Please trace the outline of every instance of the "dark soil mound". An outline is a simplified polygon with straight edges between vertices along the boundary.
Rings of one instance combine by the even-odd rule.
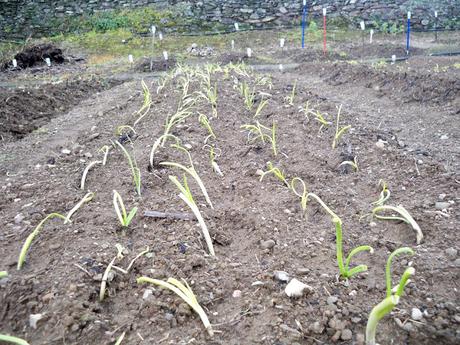
[[[44,44],[34,45],[26,48],[14,56],[17,61],[18,67],[23,69],[32,67],[36,65],[44,64],[46,57],[50,59],[52,63],[61,64],[65,62],[65,58],[61,49],[53,45],[54,44],[45,43]],[[1,69],[5,70],[13,67],[12,62],[8,61],[3,64]]]
[[[166,71],[176,66],[177,62],[177,60],[175,57],[171,57],[167,60],[157,58],[153,59],[153,61],[152,62],[150,58],[145,58],[135,65],[135,70],[140,72],[161,71]]]

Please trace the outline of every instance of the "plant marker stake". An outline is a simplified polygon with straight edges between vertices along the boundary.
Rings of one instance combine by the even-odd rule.
[[[251,58],[252,54],[252,49],[251,48],[247,48],[247,54],[248,58]]]
[[[373,37],[374,31],[372,28],[370,31],[370,43],[371,45],[373,41]]]
[[[364,56],[364,47],[365,31],[365,23],[366,22],[362,21],[361,20],[360,25],[362,32],[362,59]]]
[[[407,14],[407,29],[406,46],[406,54],[409,55],[410,51],[410,27],[411,13],[410,10]]]
[[[438,24],[437,26],[438,22],[438,12],[436,11],[434,11],[435,19],[434,29],[435,33],[435,41],[439,40],[438,39],[437,28]]]
[[[134,61],[133,59],[133,55],[129,54],[128,56],[128,60],[132,69]]]
[[[395,64],[396,60],[396,55],[392,55],[391,60],[391,64]]]
[[[51,67],[51,62],[50,58],[45,58],[45,61],[48,67]]]
[[[239,31],[239,24],[235,22],[234,25],[236,31]]]
[[[12,60],[13,68],[17,68],[17,60],[15,59]]]
[[[165,61],[169,60],[168,59],[168,52],[167,51],[163,51],[163,56]]]
[[[164,40],[163,39],[163,35],[160,31],[159,36],[160,41]]]
[[[231,49],[234,50],[235,50],[235,41],[233,40],[231,40]]]
[[[305,46],[305,30],[307,22],[306,23],[307,16],[307,12],[308,8],[307,7],[307,1],[305,0],[303,0],[303,7],[302,24],[302,48],[306,47]]]
[[[156,28],[153,24],[151,27],[152,39],[151,47],[152,51],[152,54],[150,62],[150,71],[154,70],[153,69],[153,60],[154,50],[155,38]]]
[[[327,55],[327,40],[326,36],[327,32],[326,27],[326,16],[327,12],[326,8],[323,8],[323,51],[324,55]]]
[[[285,44],[285,40],[286,39],[282,38],[280,40],[280,48],[283,48]]]
[[[279,64],[279,71],[282,72],[283,72],[284,68],[282,64]]]

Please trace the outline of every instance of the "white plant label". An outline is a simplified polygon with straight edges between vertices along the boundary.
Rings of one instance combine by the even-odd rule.
[[[374,42],[373,41],[374,30],[372,28],[370,31],[370,43]]]
[[[396,55],[392,55],[391,60],[393,61],[390,63],[394,64],[396,61]]]
[[[238,23],[234,23],[235,30],[238,31],[239,31],[239,24]]]
[[[411,14],[410,10],[407,14],[407,18],[410,19],[411,19]]]
[[[156,26],[152,25],[151,28],[151,32],[154,36],[156,32]]]
[[[235,41],[233,40],[231,40],[231,49],[234,50],[235,50]]]
[[[323,8],[323,16],[326,16],[327,12],[327,9],[325,8]]]
[[[45,58],[45,61],[48,67],[51,67],[51,62],[50,58]]]
[[[250,58],[252,55],[252,49],[251,48],[247,48],[247,56]]]
[[[303,6],[306,6],[306,2],[308,1],[304,0],[303,1]]]
[[[366,22],[362,21],[360,23],[361,30],[365,30],[365,23]]]
[[[438,12],[436,11],[435,10],[434,14],[437,19],[438,16]]]
[[[160,31],[159,36],[160,41],[163,40],[163,35]]]
[[[129,54],[128,56],[128,60],[130,64],[134,64],[132,63],[134,62],[133,55]]]
[[[281,38],[280,41],[280,47],[283,48],[285,44],[285,38]]]
[[[279,70],[281,73],[284,69],[283,65],[281,64],[279,64]]]
[[[163,51],[163,56],[165,61],[169,60],[168,59],[168,52],[167,51]]]
[[[15,59],[13,59],[12,62],[14,68],[17,68],[17,60]]]

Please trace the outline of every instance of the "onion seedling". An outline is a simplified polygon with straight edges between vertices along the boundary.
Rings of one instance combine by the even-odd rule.
[[[260,101],[258,106],[254,115],[254,118],[258,117],[260,114],[262,110],[266,105],[268,103],[268,99],[263,99],[262,97],[261,101]]]
[[[0,271],[0,279],[3,278],[7,277],[8,276],[8,272],[6,271]]]
[[[208,102],[211,106],[213,113],[214,117],[217,117],[217,102],[218,98],[217,93],[217,87],[215,83],[214,87],[210,86],[206,87],[205,92],[199,92],[198,94],[203,98],[208,101]]]
[[[17,337],[6,335],[0,334],[0,342],[5,342],[12,343],[18,345],[29,345],[29,343],[25,340]]]
[[[126,334],[126,331],[122,333],[119,337],[114,345],[121,345],[122,342]]]
[[[115,190],[113,190],[113,203],[116,214],[120,222],[121,226],[126,227],[128,227],[132,220],[136,214],[138,209],[137,207],[132,208],[128,215],[122,199],[119,193]]]
[[[88,202],[92,200],[95,194],[96,193],[89,192],[91,193],[87,193],[71,210],[68,213],[65,220],[64,219],[64,224],[71,222],[71,218],[72,216],[83,204]]]
[[[92,161],[94,162],[89,163],[84,170],[82,176],[80,185],[80,189],[83,190],[85,189],[85,184],[87,175],[90,169],[94,167],[95,165],[99,164],[103,164],[103,161]]]
[[[180,109],[173,115],[166,120],[165,128],[163,136],[163,139],[161,143],[161,147],[164,147],[164,145],[167,139],[167,135],[169,135],[170,134],[173,127],[182,122],[188,117],[193,114],[191,112],[186,109]]]
[[[257,121],[256,120],[256,125],[246,124],[239,127],[249,131],[248,134],[248,142],[253,141],[255,141],[260,138],[260,139],[265,145],[265,139],[269,140],[272,139],[268,135],[263,133],[263,129],[268,130],[269,130],[269,128],[262,125]],[[253,134],[257,135],[255,137],[251,139],[249,135]]]
[[[135,130],[132,126],[128,125],[121,125],[119,126],[118,126],[115,132],[115,133],[117,136],[121,136],[123,135],[125,130],[127,130],[127,133],[132,133],[137,134]]]
[[[417,244],[420,244],[423,239],[423,234],[420,227],[410,214],[402,205],[395,206],[385,205],[375,207],[372,211],[372,215],[378,219],[385,220],[395,220],[402,221],[410,225],[416,233]],[[379,214],[380,212],[384,212],[386,211],[390,211],[398,213],[401,216],[384,216]]]
[[[102,302],[105,296],[107,280],[108,280],[108,276],[117,257],[114,257],[105,270],[102,278],[99,296],[99,300]]]
[[[266,171],[262,173],[259,181],[262,181],[264,177],[268,174],[273,173],[275,177],[276,177],[288,187],[288,189],[291,189],[291,186],[287,180],[283,172],[278,168],[273,166],[272,162],[267,162],[267,166],[269,170]]]
[[[132,157],[126,149],[120,142],[116,141],[115,143],[117,144],[124,154],[128,161],[132,174],[133,180],[137,194],[141,197],[141,174],[136,161],[134,157]]]
[[[213,337],[213,331],[211,325],[207,316],[205,312],[198,302],[192,290],[185,280],[184,281],[185,285],[179,281],[173,278],[169,278],[166,282],[161,280],[149,278],[150,277],[140,277],[136,280],[138,284],[146,283],[150,283],[170,290],[176,294],[190,306],[199,316],[201,320],[209,335]]]
[[[351,269],[350,268],[350,263],[353,256],[359,253],[364,251],[368,251],[372,254],[374,252],[373,248],[367,245],[359,246],[351,250],[344,263],[343,257],[342,232],[342,221],[316,194],[312,193],[308,193],[306,198],[311,197],[316,200],[331,217],[336,229],[336,253],[339,270],[341,276],[346,279],[350,278],[355,275],[362,272],[367,271],[367,265],[359,265]]]
[[[396,305],[398,304],[401,297],[410,277],[415,274],[415,269],[412,267],[407,268],[403,274],[394,295],[392,294],[391,283],[391,272],[390,268],[393,257],[402,253],[406,253],[413,255],[414,253],[412,249],[405,247],[407,248],[400,248],[394,251],[388,258],[386,268],[386,282],[387,294],[386,298],[373,308],[369,316],[366,329],[366,345],[376,345],[376,329],[379,321],[393,310]]]
[[[346,131],[351,129],[351,125],[348,125],[343,127],[339,129],[340,115],[342,107],[342,105],[340,105],[338,110],[336,122],[336,129],[334,137],[332,144],[332,148],[335,149],[336,146],[338,141],[340,138]]]
[[[17,266],[17,270],[21,269],[23,265],[28,251],[34,238],[36,237],[45,223],[46,222],[50,219],[56,218],[60,218],[66,221],[66,217],[58,213],[51,213],[45,217],[29,235],[23,245],[19,255]]]
[[[330,126],[332,123],[326,120],[322,114],[318,111],[315,112],[311,111],[310,112],[311,114],[315,116],[315,118],[313,118],[321,124],[319,131],[320,133],[322,129],[324,127]]]
[[[138,254],[130,263],[126,269],[121,268],[117,266],[113,265],[112,268],[117,270],[123,273],[124,274],[128,274],[131,268],[137,259],[146,254],[150,251],[148,246],[146,249]],[[122,250],[118,252],[122,252]]]
[[[296,95],[297,80],[295,80],[295,81],[292,88],[291,94],[285,97],[284,99],[286,103],[290,106],[293,106],[294,104],[295,95]]]
[[[143,79],[141,83],[143,91],[143,96],[144,98],[142,107],[136,112],[139,116],[135,122],[134,121],[134,126],[136,126],[139,121],[149,112],[152,102],[151,95],[150,91]]]
[[[378,200],[374,202],[371,203],[372,205],[381,206],[389,199],[390,195],[391,194],[385,181],[381,180],[379,180],[379,186],[382,186],[382,191],[380,192],[380,196]]]
[[[161,142],[168,139],[174,139],[177,145],[181,144],[180,143],[180,139],[177,137],[171,134],[163,134],[155,141],[152,147],[149,158],[150,166],[153,167],[154,163],[154,155],[156,151],[160,146]]]
[[[160,165],[162,165],[174,167],[178,168],[189,174],[189,175],[193,177],[199,186],[207,202],[213,210],[213,206],[206,189],[194,166],[191,156],[188,150],[181,146],[177,144],[174,144],[170,146],[173,147],[183,151],[186,153],[189,159],[190,167],[188,168],[181,164],[173,162],[161,162]]]
[[[104,154],[102,162],[102,165],[105,166],[107,161],[108,154],[110,150],[110,146],[106,145],[103,146],[98,150]]]
[[[246,81],[243,81],[240,85],[240,94],[243,96],[245,105],[248,110],[251,111],[253,107],[255,100],[255,87],[251,90]]]
[[[209,154],[211,165],[213,169],[213,171],[217,173],[218,175],[222,177],[224,176],[219,166],[215,160],[216,157],[221,155],[220,154],[216,154],[216,150],[214,146],[208,145],[204,145],[208,147],[209,147]],[[218,149],[219,151],[220,153],[220,149]]]
[[[207,227],[201,214],[195,201],[194,200],[188,185],[186,177],[186,173],[183,176],[183,186],[176,176],[169,176],[169,178],[176,186],[180,192],[179,197],[187,204],[194,214],[198,221],[203,233],[203,235],[207,244],[209,252],[211,256],[215,256],[215,254],[211,238]]]
[[[200,124],[208,131],[209,135],[205,138],[204,143],[206,143],[209,139],[210,138],[216,139],[216,135],[215,135],[211,126],[209,122],[209,120],[207,116],[203,114],[199,114],[199,115],[198,119]]]
[[[353,160],[354,161],[343,161],[343,162],[339,164],[339,166],[343,166],[348,165],[352,167],[356,172],[359,170],[357,160],[357,156],[355,156]]]
[[[304,213],[306,211],[307,203],[307,194],[308,196],[307,188],[305,183],[302,179],[298,177],[294,177],[291,181],[290,188],[294,193],[297,196],[301,198],[301,207]],[[300,194],[295,187],[297,181],[301,184],[302,188],[302,192]]]

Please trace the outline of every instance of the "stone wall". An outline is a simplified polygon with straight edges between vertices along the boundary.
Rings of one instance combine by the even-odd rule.
[[[68,0],[0,0],[0,36],[7,36],[19,33],[23,35],[34,33],[46,33],[47,28],[70,17],[76,17],[101,11],[146,6],[154,6],[160,9],[166,9],[175,11],[179,17],[187,18],[196,23],[201,22],[208,24],[226,25],[230,28],[235,21],[257,26],[292,24],[299,21],[302,8],[302,0],[191,0],[187,1],[173,0]],[[413,22],[415,26],[431,27],[434,19],[434,9],[438,10],[441,26],[444,20],[460,20],[460,0],[439,0],[435,1],[421,0],[321,0],[314,1],[308,0],[310,16],[319,17],[323,7],[327,7],[329,18],[340,16],[350,18],[357,23],[362,18],[369,21],[377,18],[383,21],[404,21],[406,11],[410,8],[413,12]]]

